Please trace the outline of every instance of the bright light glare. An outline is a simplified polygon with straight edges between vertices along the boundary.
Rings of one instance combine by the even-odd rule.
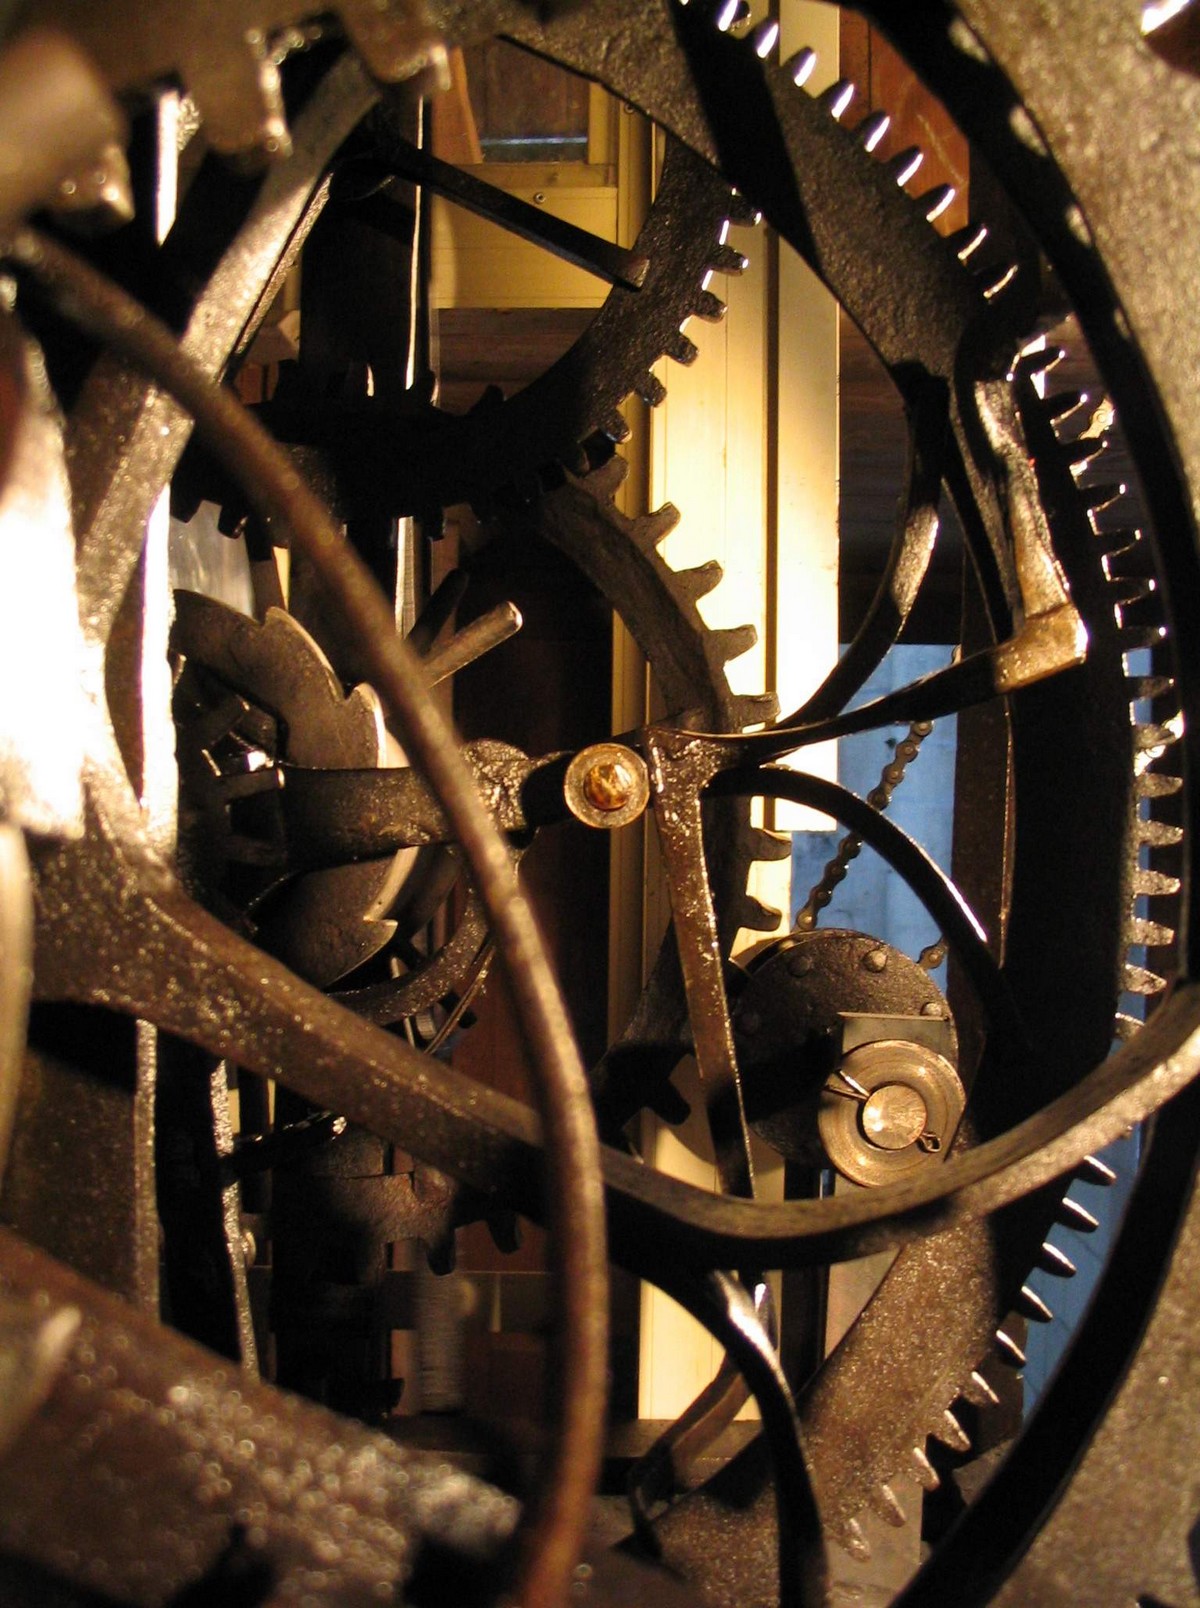
[[[831,114],[835,120],[839,120],[848,108],[855,93],[853,84],[847,82],[838,93],[831,106]]]
[[[1153,0],[1142,8],[1141,29],[1144,35],[1151,33],[1179,15],[1191,4],[1191,0]]]
[[[755,48],[758,55],[761,59],[765,59],[772,53],[779,36],[779,26],[778,22],[771,22],[756,41]]]
[[[980,225],[966,243],[959,249],[957,254],[960,261],[965,263],[983,243],[988,238],[988,231],[986,225]]]
[[[793,79],[795,84],[801,87],[806,84],[815,69],[817,62],[816,53],[811,49],[806,47],[797,57],[793,71]]]
[[[890,126],[891,118],[886,114],[882,114],[865,139],[864,146],[869,153],[873,153],[885,136]]]

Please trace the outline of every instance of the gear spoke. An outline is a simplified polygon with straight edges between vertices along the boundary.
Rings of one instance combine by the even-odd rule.
[[[753,1167],[723,974],[723,961],[705,859],[700,801],[693,778],[683,768],[668,763],[649,737],[649,755],[656,825],[672,907],[675,933],[691,1025],[693,1046],[705,1095],[708,1120],[723,1189],[734,1196],[753,1196]]]
[[[894,540],[876,591],[861,627],[824,682],[796,712],[779,723],[784,727],[796,727],[835,717],[859,690],[895,644],[909,618],[932,557],[939,529],[938,504],[941,493],[948,423],[944,393],[937,382],[929,382],[910,398],[907,482]]]
[[[1084,1568],[1079,1521],[1128,1469],[1131,1422],[1168,1436],[1192,1318],[1196,1229],[1185,1206],[1195,1142],[1200,990],[1190,978],[1193,796],[1170,770],[1200,732],[1187,648],[1199,633],[1195,307],[1178,296],[1195,252],[1170,226],[1197,188],[1181,111],[1200,112],[1195,85],[1089,0],[954,0],[921,19],[863,0],[925,69],[1039,233],[1010,254],[932,231],[948,191],[909,192],[921,153],[875,158],[885,118],[850,126],[851,84],[805,93],[812,54],[776,64],[778,29],[718,0],[492,0],[333,6],[370,70],[424,94],[454,43],[493,31],[597,79],[669,134],[658,199],[630,250],[570,230],[409,144],[356,57],[312,49],[335,25],[288,4],[238,22],[185,5],[177,22],[110,0],[111,33],[80,20],[111,85],[141,93],[159,70],[194,88],[211,149],[293,155],[257,183],[205,166],[159,256],[130,246],[125,284],[152,281],[181,340],[69,252],[13,221],[2,245],[20,286],[13,318],[46,328],[47,368],[59,390],[56,308],[106,347],[68,426],[86,668],[82,835],[34,839],[36,1013],[78,1000],[154,1024],[246,1070],[243,1142],[196,1192],[212,1227],[238,1173],[271,1237],[267,1175],[358,1124],[415,1160],[400,1219],[448,1266],[456,1224],[523,1213],[552,1227],[559,1387],[539,1489],[516,1533],[515,1601],[550,1608],[570,1588],[599,1462],[605,1368],[605,1230],[614,1261],[673,1294],[726,1349],[722,1370],[631,1476],[639,1532],[722,1608],[747,1599],[736,1569],[788,1608],[826,1600],[832,1541],[862,1556],[861,1511],[904,1523],[897,1473],[936,1485],[925,1437],[963,1454],[971,1441],[956,1399],[994,1404],[984,1359],[994,1343],[1019,1366],[1023,1341],[1004,1313],[1051,1320],[1028,1270],[1075,1271],[1045,1236],[1056,1215],[1085,1230],[1096,1220],[1060,1194],[1069,1172],[1107,1181],[1091,1152],[1169,1101],[1104,1298],[1031,1449],[962,1531],[899,1600],[1026,1601],[1062,1553]],[[0,1233],[0,1281],[22,1374],[10,1436],[54,1476],[67,1447],[84,1473],[80,1512],[49,1506],[17,1456],[0,1459],[4,1540],[79,1590],[168,1595],[266,1575],[257,1547],[230,1527],[230,1503],[258,1506],[283,1595],[322,1570],[314,1595],[405,1585],[426,1536],[470,1578],[512,1546],[515,1507],[478,1483],[448,1502],[453,1538],[427,1522],[428,1467],[257,1386],[242,1401],[189,1344],[120,1313],[80,1279]],[[731,692],[724,667],[748,636],[708,629],[697,608],[720,566],[675,574],[657,550],[677,514],[626,518],[614,508],[623,399],[662,400],[657,361],[697,356],[683,323],[722,314],[707,275],[741,268],[723,227],[759,209],[835,295],[893,378],[908,417],[908,464],[890,547],[864,624],[813,695],[793,713]],[[222,389],[331,194],[366,228],[397,237],[400,173],[612,281],[606,306],[566,356],[524,392],[451,419],[400,362],[404,317],[377,343],[391,367],[344,406],[298,368],[261,408],[290,460]],[[518,626],[510,604],[455,632],[458,580],[432,597],[406,645],[353,548],[390,574],[393,521],[413,513],[411,551],[459,499],[548,564],[564,553],[643,648],[665,717],[633,735],[538,759],[491,741],[458,748],[427,692]],[[116,747],[100,667],[137,562],[146,516],[178,461],[194,420],[217,464],[193,450],[175,492],[225,502],[220,528],[244,530],[263,619],[231,628],[225,659],[188,638],[204,605],[179,595],[176,710],[187,819],[177,870],[153,844]],[[589,1080],[602,1148],[563,1008],[514,871],[535,833],[604,830],[638,818],[647,775],[674,921],[639,1002]],[[1159,535],[1104,513],[1120,490],[1090,473],[1099,425],[1072,423],[1079,393],[1042,402],[1030,377],[1050,365],[1028,348],[1058,284],[1072,292],[1120,401]],[[749,823],[755,797],[816,807],[850,832],[791,932],[733,956],[736,932],[771,920],[747,895],[747,869],[770,845]],[[966,538],[962,649],[949,668],[850,708],[904,633],[931,565],[945,495]],[[439,1062],[487,974],[494,947],[505,963],[537,1071],[540,1116]],[[870,933],[804,930],[860,841],[877,851],[943,935],[915,960]],[[952,879],[881,811],[925,724],[960,712]],[[670,1078],[694,1050],[723,1192],[715,1195],[645,1167],[618,1128],[646,1107],[675,1120],[687,1110]],[[375,689],[275,644],[308,617],[271,553],[290,528],[296,557],[322,577],[398,730],[385,734]],[[215,1431],[246,1409],[292,1490],[306,1468],[352,1484],[369,1463],[375,1494],[297,1530],[291,1498]],[[909,724],[882,784],[865,797],[770,762],[830,739]],[[823,1357],[820,1286],[831,1263],[887,1248],[900,1254],[833,1354]],[[650,1511],[751,1390],[774,1466],[759,1446],[652,1519]],[[1132,1509],[1137,1568],[1102,1563],[1098,1594],[1174,1599],[1161,1541]],[[178,1103],[174,1134],[211,1148],[226,1108],[223,1067]],[[154,1457],[153,1531],[104,1512],[112,1467],[140,1469]],[[754,1201],[751,1132],[783,1158],[788,1199]],[[1104,142],[1129,90],[1136,153],[1161,164],[1152,186]],[[330,921],[290,940],[296,912],[322,913],[308,877],[354,885]],[[1185,1469],[1150,1486],[1183,1560]],[[12,1087],[25,979],[11,963],[3,1086]],[[350,524],[347,542],[301,480],[317,460]],[[811,1269],[785,1283],[780,1338],[758,1268]],[[182,1470],[185,1420],[212,1459],[200,1487]],[[27,1166],[28,1105],[22,1084],[9,1173]],[[761,1521],[777,1503],[778,1577],[762,1565]],[[979,1574],[980,1537],[995,1536],[1009,1584]],[[273,1135],[254,1073],[277,1082],[284,1112]],[[1068,1495],[1024,1564],[1026,1543],[1060,1484]],[[305,741],[355,726],[361,744],[306,751]],[[327,716],[304,731],[298,675]],[[816,1293],[800,1334],[788,1331],[789,1301]],[[1147,1025],[1115,1014],[1130,993],[1145,996]],[[721,1567],[706,1573],[712,1522],[723,1525]],[[76,1525],[107,1574],[80,1562]],[[946,995],[927,972],[950,954]],[[109,206],[125,206],[114,152]]]

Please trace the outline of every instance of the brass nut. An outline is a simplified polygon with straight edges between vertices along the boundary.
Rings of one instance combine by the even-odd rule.
[[[621,759],[598,762],[587,771],[583,781],[583,791],[586,798],[596,809],[607,812],[623,809],[633,795],[635,779],[631,770]]]
[[[565,802],[576,818],[593,827],[609,830],[624,825],[641,816],[650,800],[649,776],[644,762],[634,750],[618,743],[606,742],[592,745],[575,755],[565,773],[563,786]]]

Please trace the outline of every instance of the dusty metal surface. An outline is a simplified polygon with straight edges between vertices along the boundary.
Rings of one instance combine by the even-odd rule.
[[[1186,295],[1191,249],[1172,221],[1195,210],[1195,84],[1145,44],[1133,3],[1101,12],[1083,0],[878,11],[1028,209],[1117,396],[1156,530],[1143,547],[1103,522],[1104,493],[1074,484],[1092,449],[1070,426],[1070,400],[1042,404],[1016,355],[1037,319],[1036,288],[936,237],[915,200],[771,57],[770,35],[730,33],[703,0],[606,0],[566,7],[425,5],[339,9],[348,34],[376,75],[401,79],[437,69],[445,45],[499,29],[602,80],[711,159],[820,272],[885,361],[910,411],[911,465],[893,552],[863,633],[812,703],[783,722],[729,692],[722,666],[736,646],[702,630],[694,604],[717,576],[674,576],[654,551],[672,516],[627,521],[570,481],[527,515],[614,602],[660,674],[668,718],[624,742],[645,761],[676,926],[632,1021],[590,1081],[605,1133],[657,1098],[686,1049],[698,1059],[725,1195],[708,1196],[597,1143],[581,1068],[503,839],[558,814],[534,808],[570,757],[457,753],[393,615],[291,464],[211,381],[240,351],[323,201],[329,160],[377,97],[352,55],[328,69],[287,131],[277,89],[299,35],[226,37],[225,7],[190,7],[176,39],[159,10],[95,9],[84,38],[117,88],[181,68],[219,149],[290,155],[250,194],[187,316],[182,341],[53,242],[22,231],[4,242],[9,262],[111,350],[89,378],[68,425],[87,703],[72,754],[87,797],[82,833],[30,821],[36,885],[35,985],[54,1038],[78,1004],[136,1015],[278,1082],[317,1110],[290,1131],[312,1135],[334,1110],[438,1172],[328,1189],[335,1213],[441,1240],[450,1223],[491,1210],[549,1219],[557,1249],[561,1376],[540,1487],[516,1537],[516,1596],[528,1608],[606,1589],[576,1570],[598,1458],[605,1360],[602,1207],[615,1261],[663,1285],[709,1325],[760,1401],[772,1472],[752,1453],[653,1527],[666,1560],[710,1603],[823,1602],[828,1540],[860,1550],[863,1506],[903,1523],[897,1474],[928,1484],[927,1435],[963,1449],[955,1399],[986,1405],[992,1390],[978,1368],[1009,1306],[1041,1316],[1023,1282],[1061,1202],[1063,1176],[1170,1098],[1120,1256],[1147,1231],[1163,1257],[1136,1269],[1137,1310],[1096,1361],[1092,1326],[1032,1435],[1058,1436],[1066,1493],[1009,1475],[902,1599],[943,1602],[962,1546],[1000,1561],[970,1581],[974,1601],[1065,1602],[1081,1568],[1076,1515],[1131,1478],[1140,1493],[1094,1579],[1100,1602],[1195,1600],[1181,1539],[1195,1521],[1194,1468],[1180,1428],[1193,1412],[1190,1179],[1200,1010],[1189,967],[1191,882],[1140,857],[1173,840],[1156,807],[1188,776],[1197,705],[1185,655],[1197,629],[1197,313]],[[149,837],[114,744],[99,665],[137,558],[144,522],[189,433],[188,413],[263,522],[320,570],[424,779],[398,779],[390,797],[349,775],[316,777],[288,826],[302,856],[323,813],[330,858],[454,838],[479,892],[453,937],[408,978],[320,993],[327,943],[310,965],[276,942],[265,950],[197,906]],[[256,1601],[403,1594],[431,1541],[442,1572],[413,1586],[422,1603],[502,1587],[474,1571],[508,1542],[516,1514],[510,1500],[232,1375],[6,1233],[0,1263],[10,1302],[63,1315],[53,1332],[22,1310],[3,1331],[18,1387],[0,1462],[6,1548],[71,1588],[157,1604],[191,1583],[219,1593],[238,1525],[263,1569]],[[816,804],[881,853],[925,903],[972,992],[983,1039],[959,1139],[952,1060],[913,1105],[892,1062],[862,1079],[853,1056],[922,1037],[857,1040],[839,1070],[878,1155],[925,1150],[910,1176],[848,1196],[754,1203],[747,1122],[756,990],[727,968],[728,940],[746,913],[745,866],[766,849],[739,802],[756,795]],[[1003,697],[1010,727],[1012,841],[1000,841],[1003,943],[984,932],[949,879],[869,801],[766,762],[828,736],[930,718]],[[698,283],[706,267],[734,267],[710,227],[730,199],[680,158],[637,251],[649,261],[641,291],[623,287],[536,403],[562,415],[521,461],[531,468],[568,456],[664,350],[688,360],[682,317],[720,312]],[[404,1021],[478,962],[486,923],[506,963],[540,1073],[541,1120],[372,1024]],[[939,485],[955,499],[991,626],[951,669],[849,714],[845,703],[898,634],[929,561]],[[833,1356],[811,1379],[786,1381],[765,1315],[738,1277],[902,1246],[891,1272]],[[501,487],[526,416],[512,405],[433,435],[407,506]],[[35,1081],[18,1116],[8,1191],[33,1231],[63,1166],[36,1135],[64,1136],[73,1071],[59,1067],[57,1106]],[[887,949],[866,934],[854,939],[856,990],[826,966],[822,1007],[840,1018],[913,1014],[941,999],[927,978],[891,999]],[[301,733],[300,661],[264,649],[261,665],[217,665],[256,733],[265,714]],[[1146,1027],[1108,1056],[1119,996],[1165,991],[1129,946],[1170,947],[1179,928],[1179,977]],[[1179,685],[1127,678],[1124,653],[1160,640],[1164,621],[1179,649]],[[7,926],[5,1036],[20,1037],[20,877]],[[1114,161],[1104,137],[1120,107],[1154,164],[1154,185]],[[577,781],[600,817],[629,784],[591,754]],[[289,752],[277,736],[266,758],[319,767],[376,764],[380,753]],[[62,1238],[77,1266],[106,1259],[104,1222],[91,1249],[66,1213]],[[723,1388],[684,1428],[701,1441],[733,1397]],[[208,1095],[176,1115],[214,1137]],[[256,19],[268,32],[306,22],[284,4]],[[338,787],[360,812],[339,841]],[[838,1159],[814,1117],[805,1142]],[[1131,723],[1130,704],[1154,697],[1154,719]],[[360,472],[343,454],[339,498]],[[378,879],[370,862],[333,870]]]

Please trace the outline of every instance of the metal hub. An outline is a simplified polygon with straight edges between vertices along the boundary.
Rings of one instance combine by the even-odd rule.
[[[587,826],[611,830],[629,823],[645,811],[651,795],[645,762],[636,752],[622,744],[606,742],[589,746],[576,755],[567,770],[564,780],[564,797],[570,811]]]
[[[879,1182],[914,1163],[919,1164],[949,1140],[961,1112],[963,1096],[956,1072],[957,1040],[948,1004],[934,980],[916,961],[869,935],[834,929],[793,934],[760,956],[736,1007],[734,1024],[748,1117],[756,1132],[790,1161],[820,1167],[832,1164],[857,1182]]]
[[[899,1150],[917,1142],[925,1131],[928,1118],[926,1105],[917,1090],[906,1084],[884,1084],[865,1101],[860,1116],[860,1126],[866,1138],[877,1147],[890,1151]]]
[[[818,1122],[820,1137],[830,1161],[843,1176],[855,1183],[870,1188],[904,1178],[946,1151],[963,1112],[965,1095],[953,1063],[928,1045],[908,1038],[868,1042],[850,1050],[827,1080],[822,1091]]]

